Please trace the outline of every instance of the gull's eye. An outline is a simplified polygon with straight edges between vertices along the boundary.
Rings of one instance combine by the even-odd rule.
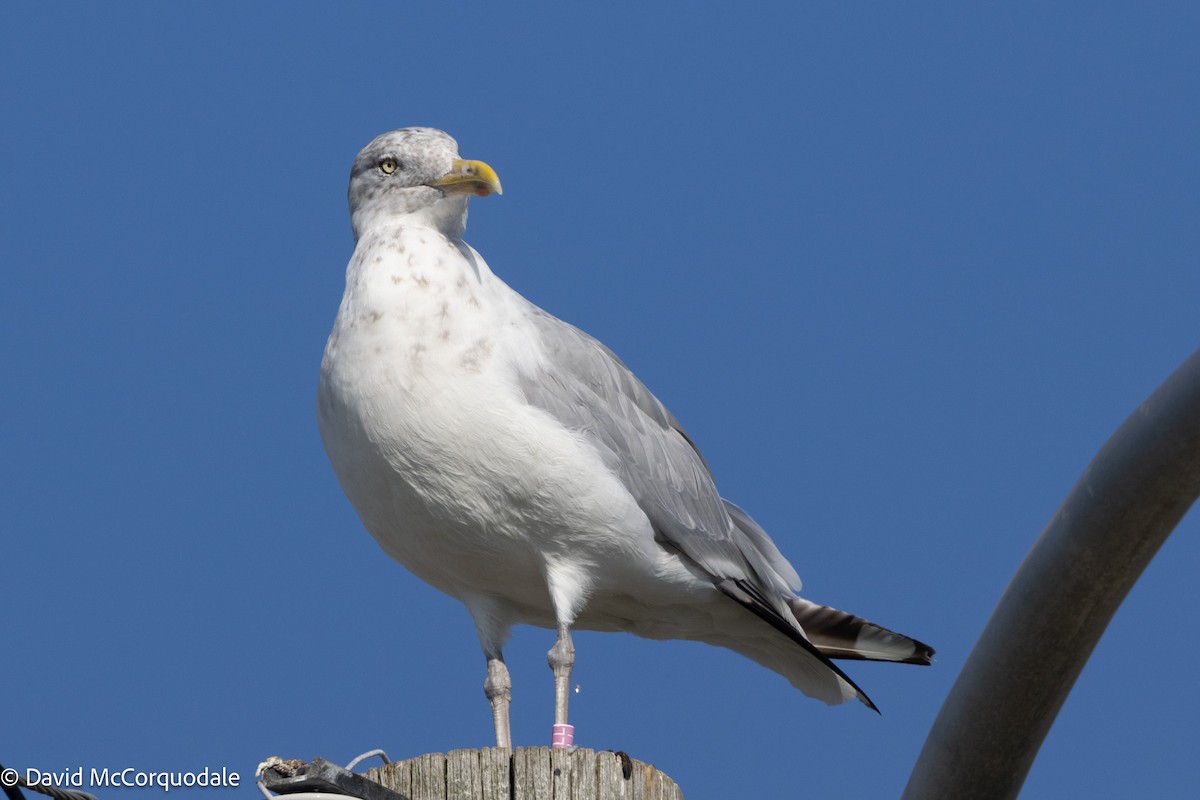
[[[379,162],[379,167],[384,174],[391,175],[399,168],[399,164],[394,158],[386,157]]]

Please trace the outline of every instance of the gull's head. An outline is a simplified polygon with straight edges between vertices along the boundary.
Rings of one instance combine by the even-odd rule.
[[[460,237],[465,228],[467,200],[471,195],[484,196],[501,193],[501,186],[495,171],[483,162],[460,159],[455,139],[442,131],[430,128],[405,128],[379,135],[360,152],[352,167],[348,196],[355,238],[373,226],[405,221],[434,228],[452,237]]]

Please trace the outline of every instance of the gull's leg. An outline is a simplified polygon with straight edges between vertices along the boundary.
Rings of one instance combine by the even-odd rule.
[[[590,594],[591,580],[588,567],[560,557],[549,561],[546,566],[547,584],[557,623],[557,641],[548,653],[548,662],[553,672],[555,683],[555,723],[552,730],[552,748],[569,748],[574,746],[574,727],[568,724],[568,703],[572,671],[575,655],[570,629],[576,618],[585,605]]]
[[[486,595],[464,593],[462,599],[475,623],[481,647],[487,661],[487,673],[484,683],[484,692],[491,706],[496,738],[496,747],[511,749],[511,741],[509,707],[511,699],[511,680],[502,655],[502,648],[508,637],[510,618],[508,611],[496,598]]]
[[[555,721],[552,740],[552,747],[565,748],[573,746],[573,726],[568,725],[568,706],[570,683],[574,660],[574,649],[568,625],[559,625],[557,641],[548,653],[548,662],[553,672],[555,684]]]
[[[509,709],[511,698],[511,679],[501,654],[498,652],[487,656],[487,676],[484,683],[484,692],[491,705],[495,731],[497,748],[511,749],[511,741]]]

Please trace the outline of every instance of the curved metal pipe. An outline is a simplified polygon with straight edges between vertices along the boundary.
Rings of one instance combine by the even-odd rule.
[[[1149,562],[1200,493],[1200,354],[1198,350],[1123,423],[1092,461],[1014,575],[938,714],[903,794],[903,800],[938,800],[962,797],[984,800],[1016,797],[1052,723],[1110,619]]]

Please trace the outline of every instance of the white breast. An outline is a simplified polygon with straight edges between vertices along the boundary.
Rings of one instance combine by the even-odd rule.
[[[365,525],[384,549],[419,577],[454,596],[480,592],[504,596],[535,625],[553,621],[545,581],[548,562],[585,574],[620,574],[589,568],[598,563],[628,563],[629,551],[653,548],[648,522],[619,481],[609,474],[588,442],[522,399],[515,379],[520,370],[534,370],[542,356],[522,299],[492,274],[479,254],[428,229],[394,229],[364,236],[347,271],[347,287],[322,364],[317,410],[322,437],[340,482]]]

